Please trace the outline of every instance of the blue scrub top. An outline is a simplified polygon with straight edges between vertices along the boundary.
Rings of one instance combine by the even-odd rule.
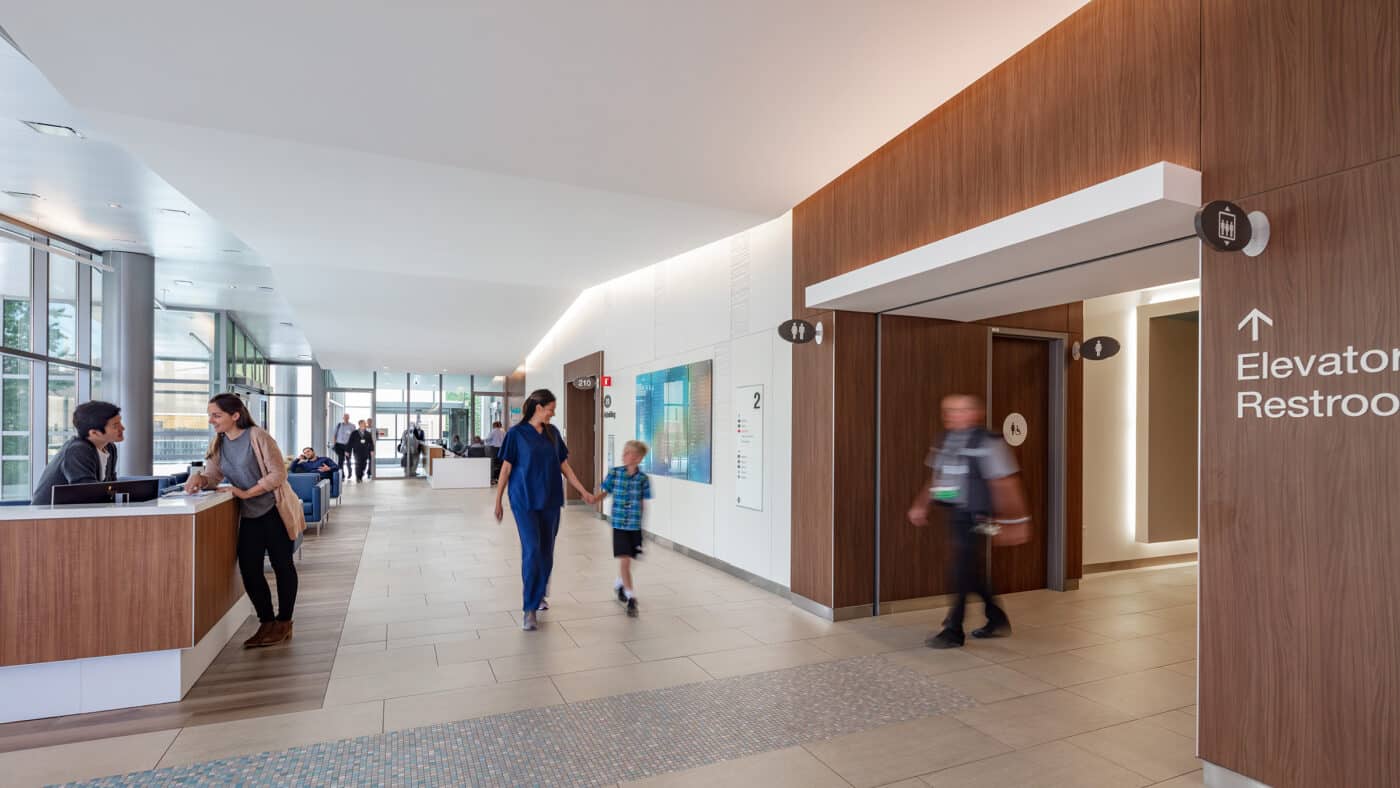
[[[537,511],[562,508],[564,504],[564,492],[561,465],[568,457],[568,449],[558,429],[547,424],[543,435],[527,423],[522,423],[510,428],[497,457],[512,466],[508,482],[509,501],[513,509]]]

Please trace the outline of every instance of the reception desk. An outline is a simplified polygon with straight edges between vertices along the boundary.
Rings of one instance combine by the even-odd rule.
[[[146,503],[63,506],[0,507],[0,722],[29,719],[177,701],[185,695],[251,612],[236,567],[238,504],[229,493],[214,492],[192,497],[179,496]]]
[[[487,488],[491,487],[491,459],[471,457],[445,457],[435,460],[429,481],[432,489]]]

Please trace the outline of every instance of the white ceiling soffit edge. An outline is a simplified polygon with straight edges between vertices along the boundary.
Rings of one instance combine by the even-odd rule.
[[[1103,277],[1105,258],[1181,239],[1194,233],[1194,216],[1201,203],[1201,176],[1198,171],[1167,162],[1160,162],[807,287],[806,303],[809,308],[902,314],[963,320],[979,319],[1086,298],[1087,294],[1008,309],[1001,305],[1019,303],[1041,290],[1047,300],[1066,288],[1047,286],[1047,281],[1079,268],[1091,269],[1089,282]],[[1096,295],[1150,286],[1125,275],[1122,285]],[[1195,277],[1194,272],[1154,283],[1159,284]],[[947,300],[950,314],[941,313],[938,302]],[[1002,291],[1017,280],[1028,284]],[[984,291],[980,298],[966,298],[975,291]],[[1180,258],[1179,244],[1168,244]]]

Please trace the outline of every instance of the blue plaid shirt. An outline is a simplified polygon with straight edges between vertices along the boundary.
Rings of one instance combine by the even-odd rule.
[[[611,521],[613,528],[623,530],[642,530],[643,499],[652,499],[651,487],[648,475],[639,469],[635,475],[629,476],[625,466],[619,466],[611,469],[602,484],[602,489],[614,497],[611,513]]]

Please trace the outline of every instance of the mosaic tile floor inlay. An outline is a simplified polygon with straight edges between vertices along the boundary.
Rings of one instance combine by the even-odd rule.
[[[967,696],[926,676],[877,657],[863,657],[528,710],[287,750],[105,778],[82,784],[92,786],[234,785],[246,786],[417,785],[515,786],[520,785],[592,786],[613,784],[826,739],[893,723],[957,711],[975,705]]]

